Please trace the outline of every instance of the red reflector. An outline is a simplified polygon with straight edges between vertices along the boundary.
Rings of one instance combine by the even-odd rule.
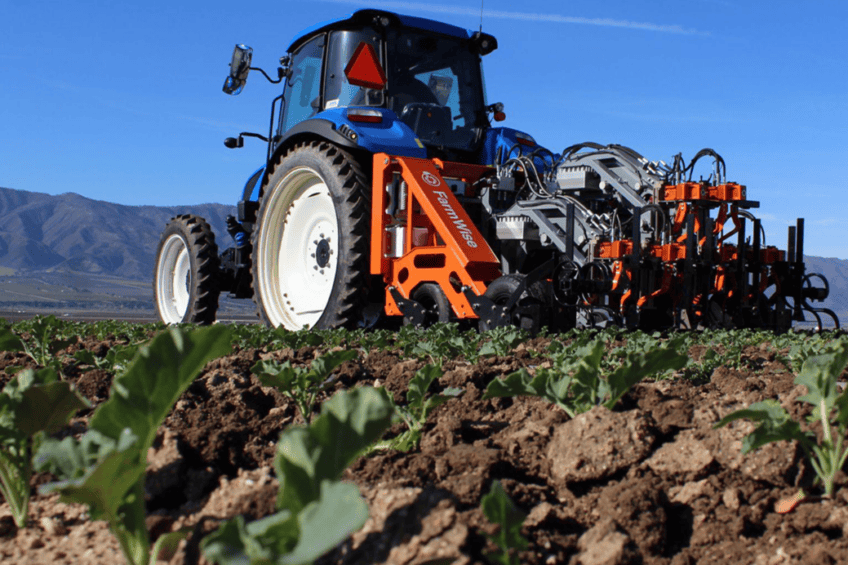
[[[503,121],[507,118],[506,117],[505,113],[501,112],[495,112],[494,116],[494,120],[499,122]]]
[[[350,84],[363,87],[382,90],[386,84],[386,77],[373,46],[364,42],[360,42],[344,70],[345,74]]]
[[[529,146],[534,146],[535,142],[532,140],[526,139],[521,137],[517,137],[517,142],[522,145]]]
[[[379,110],[361,109],[348,109],[346,113],[348,119],[353,122],[372,123],[382,123],[382,114]]]

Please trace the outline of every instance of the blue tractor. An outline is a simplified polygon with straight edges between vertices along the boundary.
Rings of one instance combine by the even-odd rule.
[[[242,147],[246,136],[267,142],[265,161],[246,182],[235,217],[228,218],[228,231],[235,244],[220,254],[207,221],[192,215],[177,216],[166,226],[157,254],[154,283],[157,312],[165,323],[214,321],[221,291],[237,298],[253,298],[262,322],[291,329],[369,326],[383,320],[425,325],[439,321],[462,321],[487,329],[510,323],[534,331],[545,325],[557,329],[617,324],[633,328],[712,327],[764,327],[782,330],[809,313],[821,324],[831,311],[810,306],[809,300],[824,300],[829,289],[822,276],[804,273],[802,219],[790,231],[787,252],[765,244],[761,222],[749,211],[759,204],[748,199],[746,187],[726,180],[724,160],[711,149],[702,150],[688,164],[678,154],[671,165],[650,161],[626,146],[580,143],[556,154],[538,145],[531,135],[493,124],[504,119],[503,105],[485,101],[481,59],[498,47],[495,37],[435,21],[377,10],[363,10],[305,31],[289,47],[274,78],[251,65],[252,49],[237,44],[223,91],[238,95],[252,69],[284,87],[272,103],[268,134],[245,132],[224,142],[230,148]],[[704,158],[713,164],[708,180],[692,180],[695,163]]]

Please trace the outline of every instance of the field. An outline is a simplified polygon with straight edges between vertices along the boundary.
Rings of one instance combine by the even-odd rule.
[[[661,336],[611,330],[530,337],[513,329],[480,335],[441,325],[425,330],[290,333],[253,326],[214,327],[215,346],[184,338],[213,360],[185,355],[198,366],[199,376],[187,375],[161,354],[174,336],[161,326],[102,322],[88,324],[39,319],[0,328],[0,385],[15,381],[19,367],[56,369],[90,404],[52,432],[53,439],[79,438],[117,412],[109,397],[132,394],[130,378],[146,370],[179,373],[186,386],[173,388],[176,401],[161,408],[163,424],[152,419],[151,446],[142,455],[143,525],[152,541],[182,529],[186,537],[162,563],[205,563],[203,537],[219,530],[218,547],[271,553],[278,563],[310,562],[280,552],[304,548],[310,533],[332,547],[316,564],[527,563],[531,564],[700,563],[848,563],[848,491],[841,461],[833,473],[833,495],[825,497],[802,441],[768,443],[743,455],[742,448],[756,424],[744,418],[716,428],[721,418],[760,401],[778,400],[809,443],[825,442],[822,423],[809,424],[811,389],[795,382],[798,375],[810,375],[818,354],[836,351],[827,411],[845,384],[846,336],[729,331]],[[42,492],[62,476],[36,470],[30,482],[32,496],[25,528],[16,527],[9,504],[0,505],[0,563],[124,564],[121,545],[93,506],[60,502],[58,492]],[[325,402],[332,398],[337,409],[346,390],[372,390],[372,408],[348,419],[358,432],[347,431]],[[848,396],[840,394],[832,409],[841,416],[832,445],[848,423]],[[803,491],[808,496],[788,513],[778,513],[774,505]],[[388,406],[379,425],[361,424],[361,414],[378,412]],[[352,483],[367,505],[367,517],[344,519],[360,505]],[[154,340],[149,356],[130,361],[138,344]],[[96,490],[106,499],[122,475]],[[291,543],[269,542],[272,533],[296,536]],[[283,518],[300,525],[293,534],[281,526]],[[334,502],[325,495],[333,489],[347,494]],[[788,420],[769,430],[789,433]],[[307,459],[316,468],[307,482]],[[120,510],[129,513],[132,496]],[[498,484],[509,499],[496,495]]]

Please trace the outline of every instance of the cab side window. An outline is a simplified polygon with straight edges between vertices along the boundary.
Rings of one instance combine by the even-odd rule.
[[[282,130],[286,131],[293,126],[320,111],[320,96],[321,74],[324,40],[324,36],[319,36],[302,46],[292,57],[291,69],[292,73],[287,82],[285,98],[285,111]]]

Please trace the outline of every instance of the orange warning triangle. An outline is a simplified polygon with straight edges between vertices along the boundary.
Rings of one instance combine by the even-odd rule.
[[[386,84],[386,79],[385,72],[380,64],[376,53],[372,45],[364,42],[360,42],[344,71],[349,83],[356,86],[360,86],[375,89],[383,89]]]

